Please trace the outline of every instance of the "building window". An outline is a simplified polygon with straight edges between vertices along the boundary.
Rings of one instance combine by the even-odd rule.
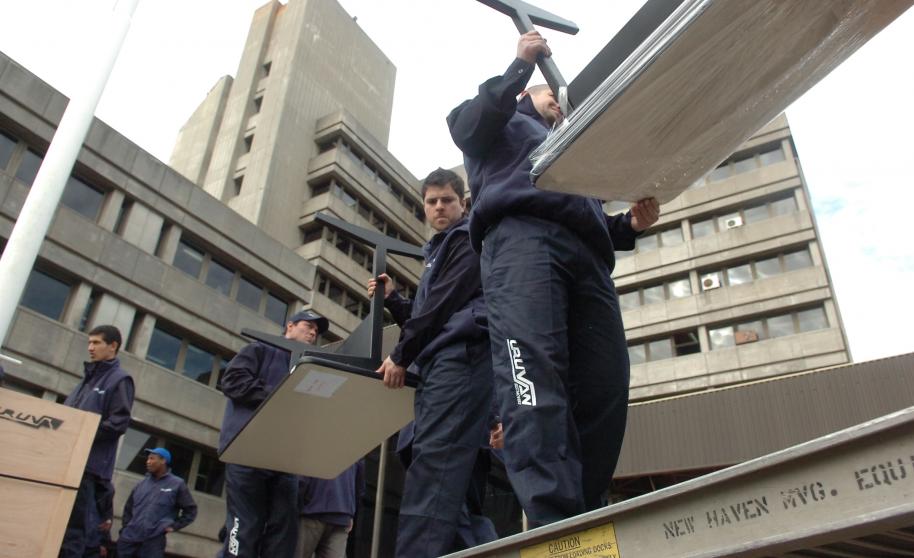
[[[703,290],[709,290],[725,285],[731,286],[749,283],[759,279],[769,278],[783,273],[813,266],[812,259],[807,247],[799,250],[767,257],[752,261],[735,263],[722,270],[705,271],[701,272],[700,280]]]
[[[720,349],[753,342],[828,328],[828,321],[823,307],[819,306],[784,314],[762,317],[709,329],[709,338],[712,350]]]
[[[630,290],[622,291],[618,292],[620,307],[623,311],[632,309],[643,305],[647,305],[677,298],[687,297],[692,295],[691,283],[689,277],[682,277],[669,280],[659,284],[647,285]]]
[[[185,444],[175,440],[166,438],[162,445],[172,454],[172,462],[170,466],[170,472],[184,480],[191,486],[189,479],[194,457],[194,449]]]
[[[220,496],[222,494],[225,477],[225,466],[214,453],[211,453],[203,451],[201,456],[195,481],[193,486],[194,490],[216,496]]]
[[[58,278],[38,269],[33,269],[30,274],[20,304],[52,319],[59,320],[64,312],[72,287],[72,283]]]
[[[232,182],[233,190],[233,196],[237,196],[241,194],[244,178],[243,174],[235,177]]]
[[[250,281],[244,277],[240,277],[236,300],[256,312],[259,312],[263,293],[263,289]]]
[[[81,317],[78,329],[83,332],[87,331],[89,320],[96,303],[101,296],[101,294],[97,289],[92,289],[88,300]]]
[[[769,165],[784,161],[786,157],[780,142],[753,147],[750,151],[744,151],[733,155],[708,174],[705,179],[701,179],[694,184],[694,186],[704,185],[705,182],[717,182],[739,174],[747,172]]]
[[[123,201],[119,210],[114,227],[114,233],[122,237],[125,231],[128,218],[134,202],[128,199]]]
[[[207,270],[205,283],[216,290],[229,297],[234,279],[235,273],[223,265],[216,261],[211,259]]]
[[[155,436],[134,426],[130,426],[124,434],[122,444],[117,456],[115,465],[116,469],[129,471],[141,475],[145,475],[147,471],[145,467],[146,457],[144,449],[157,447],[157,441]]]
[[[661,247],[668,247],[682,244],[684,241],[681,226],[678,225],[674,227],[666,230],[653,232],[639,236],[635,242],[635,253],[642,253],[655,250]]]
[[[267,62],[266,62],[262,65],[264,76],[265,77],[269,76],[270,74],[272,63],[273,62],[269,61]]]
[[[260,96],[258,96],[253,99],[254,109],[254,113],[256,114],[260,113],[262,109],[263,97],[261,94]]]
[[[785,196],[760,203],[713,217],[707,217],[691,222],[692,234],[693,238],[701,238],[719,232],[725,232],[742,226],[771,218],[796,212],[798,207],[791,191]]]
[[[341,285],[331,278],[319,271],[317,274],[318,287],[317,291],[329,298],[337,304],[343,307],[358,318],[363,318],[369,314],[370,310],[370,305],[367,299]]]
[[[188,344],[181,373],[186,376],[205,385],[209,385],[213,372],[215,355],[203,349],[192,344]]]
[[[638,364],[646,362],[662,360],[701,352],[697,330],[688,330],[673,334],[672,336],[629,344],[628,351],[631,364]]]
[[[153,332],[146,358],[150,361],[163,367],[172,370],[176,370],[178,359],[181,349],[182,342],[181,338],[165,331],[156,326]]]
[[[15,175],[17,179],[30,186],[36,177],[42,162],[43,157],[30,149],[24,152]]]
[[[18,142],[14,139],[1,132],[0,133],[0,171],[7,167]]]
[[[182,239],[179,243],[173,263],[174,266],[195,278],[199,278],[203,263],[204,255],[201,251],[188,244]]]
[[[243,141],[244,147],[244,152],[248,154],[251,150],[254,137],[253,133],[249,135],[245,136]]]
[[[286,324],[288,312],[288,303],[270,293],[267,298],[265,313],[266,317],[272,321],[282,326]]]
[[[208,386],[215,386],[215,379],[226,358],[202,347],[197,343],[181,335],[172,332],[171,328],[157,325],[154,329],[146,359],[165,368],[179,373],[193,380]]]
[[[79,213],[90,220],[95,221],[97,218],[105,196],[105,192],[95,187],[88,184],[77,177],[71,176],[68,180],[61,199],[61,203]]]

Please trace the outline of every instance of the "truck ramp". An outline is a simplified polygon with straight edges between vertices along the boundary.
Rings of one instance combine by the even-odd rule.
[[[613,558],[808,557],[849,558],[914,557],[914,406],[903,410],[661,490],[541,528],[449,555],[453,558],[487,557],[500,558]]]

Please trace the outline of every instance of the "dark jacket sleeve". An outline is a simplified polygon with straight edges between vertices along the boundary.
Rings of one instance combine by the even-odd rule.
[[[136,487],[131,491],[125,504],[122,515],[122,529],[131,523],[133,512],[133,503]]]
[[[634,230],[631,225],[631,213],[627,212],[623,215],[607,215],[606,220],[611,239],[615,250],[633,250],[635,247],[635,239],[643,233]]]
[[[181,482],[177,495],[176,504],[179,510],[179,516],[171,526],[176,531],[181,529],[189,525],[195,520],[197,513],[197,506],[186,484]]]
[[[410,318],[414,301],[406,298],[395,291],[385,299],[384,304],[385,308],[389,310],[396,324],[402,328],[404,323]]]
[[[491,144],[514,114],[517,106],[516,98],[525,88],[532,74],[534,65],[516,58],[503,75],[492,78],[482,84],[476,97],[461,104],[450,112],[447,121],[453,141],[464,154],[474,157],[480,157],[485,154]]]
[[[463,307],[481,288],[479,256],[472,251],[469,241],[451,243],[439,273],[439,277],[431,287],[427,296],[417,314],[406,322],[402,328],[399,342],[390,355],[391,360],[398,365],[405,367],[409,366],[427,345],[435,338],[452,315]]]
[[[255,407],[265,400],[269,394],[265,388],[265,382],[260,376],[260,370],[263,351],[262,346],[258,351],[258,343],[253,343],[242,348],[230,362],[223,376],[222,383],[222,392],[235,403],[251,407]]]
[[[107,406],[96,433],[96,440],[117,440],[127,429],[130,423],[132,406],[134,399],[134,384],[132,378],[128,377],[116,384],[115,390]]]

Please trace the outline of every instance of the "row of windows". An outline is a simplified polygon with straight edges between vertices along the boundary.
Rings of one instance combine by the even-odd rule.
[[[661,360],[700,352],[700,344],[697,331],[693,329],[676,333],[671,336],[638,343],[629,344],[628,351],[631,364],[640,364],[645,362]]]
[[[709,329],[709,337],[712,350],[724,348],[765,339],[769,339],[791,335],[828,328],[828,320],[823,307],[815,307],[788,313],[754,319],[730,325]]]
[[[182,236],[174,258],[173,265],[196,279],[201,280],[207,285],[278,324],[284,325],[288,314],[289,304],[274,293],[214,258],[211,254],[199,249]]]
[[[372,176],[377,185],[392,195],[400,204],[411,212],[418,221],[423,222],[425,218],[423,205],[415,201],[412,195],[401,186],[387,176],[358,151],[341,138],[337,138],[329,142],[319,145],[319,151],[322,153],[338,147],[356,160],[365,171]]]
[[[205,385],[216,387],[233,355],[223,355],[203,347],[188,336],[177,333],[177,329],[159,321],[153,331],[146,358],[147,360],[165,368],[176,372]]]
[[[738,285],[813,266],[812,257],[807,247],[797,250],[768,256],[761,259],[740,261],[721,269],[700,271],[700,280],[701,290],[705,291],[724,286]],[[693,294],[692,286],[688,277],[679,277],[666,280],[660,283],[641,286],[630,290],[620,289],[618,295],[620,307],[623,311],[646,305],[689,296]]]
[[[694,183],[693,187],[701,186],[710,183],[724,180],[732,176],[784,161],[786,157],[780,142],[756,147],[750,151],[746,151],[735,154],[721,164],[707,175]]]
[[[796,200],[791,193],[787,196],[773,199],[738,210],[732,211],[722,215],[706,217],[701,220],[693,220],[691,225],[693,238],[699,238],[719,232],[723,232],[744,225],[783,215],[794,213],[798,210]]]
[[[317,274],[317,285],[316,292],[319,292],[334,302],[344,307],[347,311],[361,319],[367,316],[370,312],[370,303],[366,298],[353,292],[319,270]]]
[[[146,454],[143,450],[147,448],[164,447],[172,454],[171,473],[185,480],[188,486],[194,490],[216,496],[222,496],[225,474],[225,467],[212,450],[159,434],[154,434],[140,427],[134,425],[129,427],[123,437],[123,441],[117,457],[115,467],[119,470],[129,471],[141,475],[146,475]]]
[[[340,199],[349,207],[355,210],[374,227],[382,233],[390,237],[408,242],[412,242],[408,235],[402,232],[386,220],[381,213],[373,209],[350,190],[333,179],[327,181],[311,185],[312,196],[320,195],[328,192]]]

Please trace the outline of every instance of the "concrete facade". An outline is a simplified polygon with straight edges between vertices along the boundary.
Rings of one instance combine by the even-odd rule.
[[[330,213],[361,226],[373,227],[420,245],[427,237],[416,178],[386,150],[394,91],[395,67],[336,1],[290,0],[286,5],[274,0],[256,11],[235,78],[222,77],[181,131],[170,162],[171,166],[270,235],[306,257],[318,270],[312,307],[331,320],[330,342],[349,334],[368,310],[363,288],[368,277],[363,251],[322,233],[312,219],[317,210]],[[394,261],[393,266],[397,281],[407,290],[415,289],[420,268],[414,262]]]
[[[72,173],[86,188],[69,186],[57,211],[2,352],[24,361],[22,365],[4,363],[9,387],[52,400],[62,400],[78,383],[87,354],[87,331],[97,324],[114,323],[125,337],[120,360],[137,384],[132,426],[121,445],[114,482],[117,489],[115,507],[118,517],[131,487],[142,478],[129,463],[146,444],[164,444],[170,448],[200,507],[199,519],[186,530],[169,536],[169,553],[182,556],[213,556],[217,548],[215,537],[224,518],[220,466],[215,452],[225,399],[215,387],[220,368],[246,341],[238,334],[242,327],[278,332],[279,321],[311,299],[315,266],[98,120],[94,121]],[[5,244],[30,187],[33,166],[47,147],[67,103],[64,97],[4,55],[0,54],[0,242]],[[179,247],[189,242],[203,254],[200,273],[195,277],[175,265]],[[260,304],[241,304],[242,283],[259,287]],[[211,286],[210,276],[216,265],[229,270],[228,281]],[[277,314],[269,301],[278,300],[286,306]]]
[[[621,253],[614,273],[632,359],[631,397],[635,402],[847,363],[851,358],[806,188],[786,118],[782,114],[748,140],[723,164],[663,208],[660,221],[637,244],[635,252]]]

